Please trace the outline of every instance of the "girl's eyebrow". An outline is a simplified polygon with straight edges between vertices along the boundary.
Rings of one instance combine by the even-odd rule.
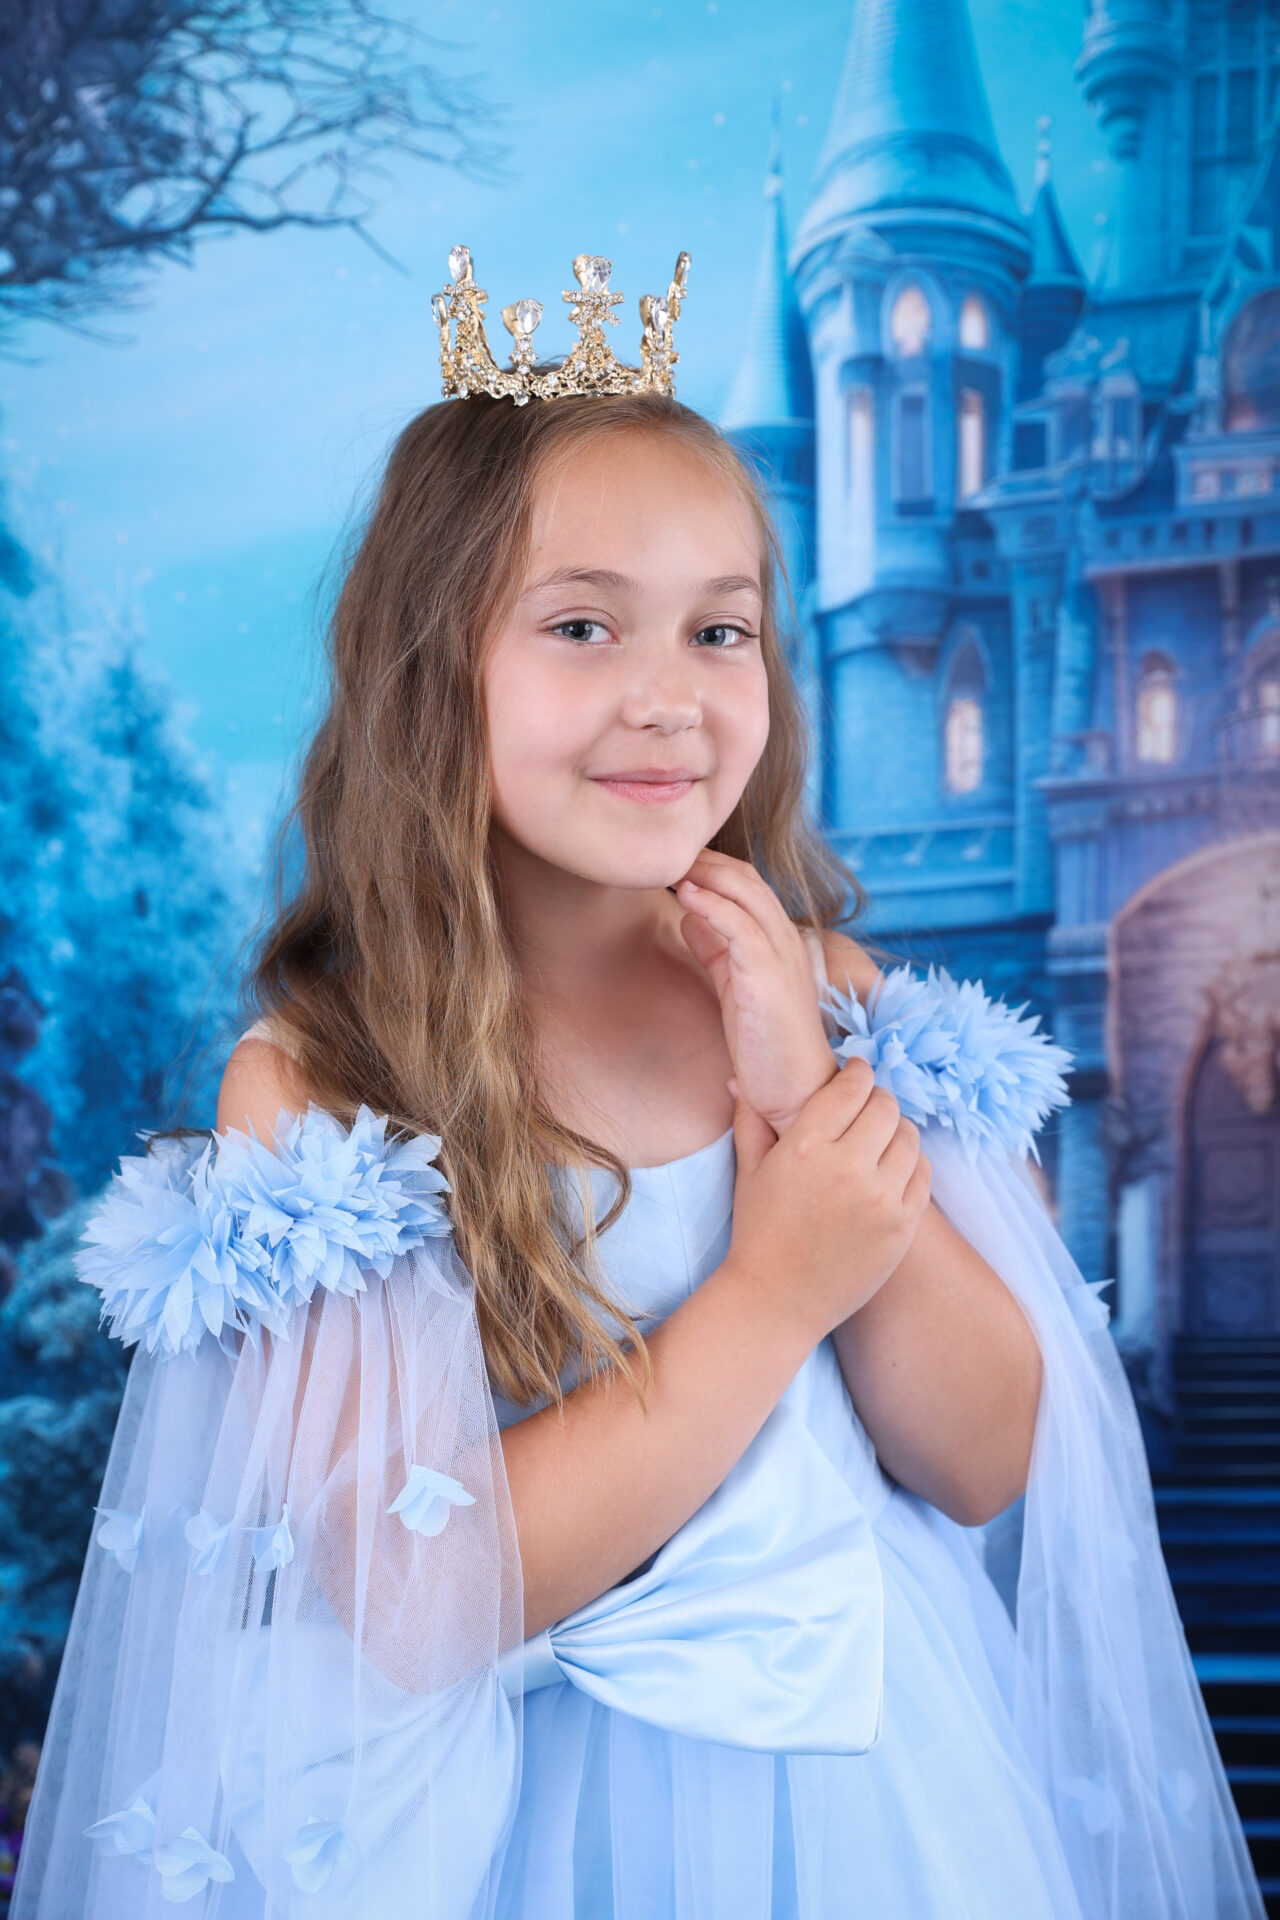
[[[522,598],[526,599],[549,587],[576,583],[591,585],[620,592],[632,593],[640,591],[640,583],[633,578],[610,569],[598,569],[565,567],[555,570],[527,588]],[[698,591],[711,595],[746,591],[762,598],[759,581],[743,575],[728,574],[704,581]]]

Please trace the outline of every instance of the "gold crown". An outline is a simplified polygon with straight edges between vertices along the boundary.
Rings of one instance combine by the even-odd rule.
[[[571,306],[570,319],[579,329],[579,339],[560,366],[541,373],[533,371],[535,357],[532,336],[544,313],[538,300],[522,299],[502,309],[502,318],[513,339],[509,370],[499,368],[486,341],[481,310],[488,296],[474,281],[470,249],[456,244],[448,256],[453,285],[432,296],[432,313],[439,327],[444,396],[465,397],[481,390],[496,397],[511,395],[518,406],[532,397],[549,398],[575,393],[608,394],[653,391],[675,394],[671,370],[679,356],[673,345],[673,329],[687,285],[690,255],[681,251],[666,296],[642,295],[639,304],[643,327],[640,368],[628,367],[614,357],[604,338],[604,324],[618,324],[610,309],[625,298],[607,287],[613,263],[598,256],[579,254],[572,263],[579,288],[561,295]],[[450,321],[455,323],[453,344],[450,340]]]

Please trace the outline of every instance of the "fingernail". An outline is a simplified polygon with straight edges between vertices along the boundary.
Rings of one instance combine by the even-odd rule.
[[[688,891],[699,891],[700,889],[697,884],[690,879],[684,879],[680,884]]]
[[[727,1082],[727,1087],[730,1092],[732,1097],[736,1099],[739,1091],[736,1079],[731,1077]]]

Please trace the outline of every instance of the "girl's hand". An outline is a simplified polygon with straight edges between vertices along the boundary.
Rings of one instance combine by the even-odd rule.
[[[812,1345],[859,1313],[902,1263],[928,1207],[932,1168],[920,1149],[918,1127],[901,1114],[894,1096],[876,1084],[870,1063],[855,1055],[808,1100],[784,1139],[775,1139],[772,1129],[739,1096],[735,1102],[734,1129],[737,1157],[731,1245],[724,1264],[760,1310],[803,1326]],[[902,1356],[890,1357],[884,1372],[892,1381]]]
[[[816,1090],[834,1077],[838,1067],[822,1025],[812,967],[800,930],[789,919],[776,895],[752,865],[720,852],[703,849],[675,891],[686,912],[680,927],[688,948],[707,971],[719,996],[725,1033],[739,1095],[781,1135]]]

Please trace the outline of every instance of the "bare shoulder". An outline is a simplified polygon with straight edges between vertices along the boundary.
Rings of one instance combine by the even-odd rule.
[[[856,997],[864,1003],[882,970],[873,957],[852,937],[838,930],[822,929],[820,935],[824,953],[828,983],[842,992],[848,992],[851,986]]]
[[[268,1038],[246,1035],[236,1045],[229,1056],[220,1085],[215,1126],[220,1135],[231,1126],[246,1132],[251,1128],[264,1142],[273,1140],[282,1109],[291,1117],[307,1109],[309,1094],[299,1066],[289,1053]]]

